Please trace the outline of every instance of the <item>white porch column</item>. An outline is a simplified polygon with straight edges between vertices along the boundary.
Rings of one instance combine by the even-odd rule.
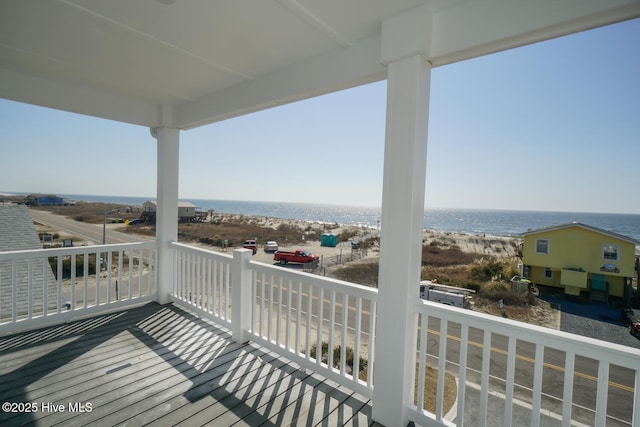
[[[387,114],[384,165],[379,283],[379,297],[376,330],[373,403],[373,420],[388,426],[405,426],[408,422],[406,407],[413,404],[413,396],[417,331],[417,317],[411,313],[411,299],[417,297],[420,277],[425,190],[430,75],[431,67],[425,56],[429,41],[430,28],[425,28],[425,7],[383,24],[383,62],[388,64]]]
[[[179,169],[179,130],[174,128],[161,127],[151,131],[157,139],[157,203],[156,226],[156,238],[158,245],[158,263],[157,267],[158,279],[158,303],[163,304],[169,303],[169,295],[172,289],[173,279],[173,257],[169,243],[177,241],[178,231],[178,191]]]
[[[249,267],[252,255],[252,251],[248,249],[237,249],[233,251],[233,260],[231,268],[232,279],[232,338],[235,342],[244,343],[249,341],[249,331],[251,328],[251,317],[254,306],[254,301],[252,301],[251,274]]]

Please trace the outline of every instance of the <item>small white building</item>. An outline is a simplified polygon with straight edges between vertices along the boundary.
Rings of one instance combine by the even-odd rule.
[[[196,217],[196,213],[197,207],[193,204],[189,202],[179,201],[178,204],[178,221],[183,222],[190,221]],[[148,201],[143,204],[144,213],[149,216],[155,216],[157,209],[157,201],[153,200],[154,201]]]

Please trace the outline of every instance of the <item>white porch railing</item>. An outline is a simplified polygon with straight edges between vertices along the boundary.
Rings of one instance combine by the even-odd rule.
[[[464,310],[426,302],[417,298],[406,307],[417,318],[418,338],[414,349],[416,356],[417,384],[407,384],[414,398],[406,407],[408,418],[420,425],[460,425],[471,416],[473,425],[618,425],[640,427],[640,351],[625,347]],[[365,396],[372,396],[378,290],[284,268],[253,262],[244,250],[236,250],[232,256],[173,242],[173,277],[172,300],[232,329],[234,339],[240,341],[252,340]],[[46,326],[156,300],[156,243],[141,243],[0,253],[0,334]],[[450,375],[455,378],[456,405],[446,415],[444,379]],[[424,391],[424,373],[429,370],[436,371],[436,389]],[[426,411],[424,393],[433,394],[434,409]],[[399,353],[403,349],[377,349]],[[366,375],[359,369],[366,364]]]
[[[234,329],[234,339],[241,341],[250,339],[356,391],[370,397],[373,383],[371,365],[374,353],[375,317],[378,290],[281,267],[243,260],[235,250],[234,257],[174,242],[174,281],[172,301],[188,305],[193,311]],[[250,292],[246,294],[254,304],[243,310],[241,301],[233,301],[239,291],[233,288],[241,279],[245,275]],[[234,316],[248,326],[246,331],[237,331],[231,320]]]
[[[465,417],[465,408],[473,407],[478,408],[472,425],[563,425],[627,425],[640,426],[640,350],[523,323],[509,321],[498,317],[424,301],[417,298],[413,308],[418,320],[419,330],[417,348],[418,382],[414,402],[423,402],[424,374],[428,366],[434,367],[438,373],[435,413],[426,412],[423,404],[412,406],[409,418],[421,425],[454,425],[446,420],[443,408],[445,371],[457,379],[457,406],[450,415],[460,424]],[[473,396],[469,396],[468,390],[473,390]]]
[[[296,272],[280,267],[251,262],[252,278],[252,297],[256,302],[256,308],[252,310],[251,339],[294,360],[302,366],[313,370],[370,398],[373,387],[373,375],[375,324],[378,289],[353,284],[307,273]]]
[[[416,345],[416,384],[412,391],[415,403],[407,407],[408,417],[418,425],[460,425],[469,417],[468,408],[474,408],[472,425],[605,425],[612,424],[640,427],[640,393],[636,392],[640,379],[640,351],[599,341],[457,308],[426,302],[416,298],[410,308],[418,320],[418,339]],[[237,251],[231,256],[173,243],[176,254],[174,300],[188,305],[194,310],[232,327],[235,339],[242,341],[250,339],[365,396],[371,396],[374,385],[373,373],[377,290],[285,268],[254,262]],[[427,411],[424,404],[425,372],[432,368],[437,376],[435,390],[427,391],[433,394],[434,410]],[[445,375],[455,378],[456,405],[445,414]],[[355,374],[365,362],[367,366],[366,374],[360,377]],[[242,297],[237,287],[247,286],[251,292]],[[346,360],[351,358],[347,347],[353,350],[353,367],[348,366]],[[239,330],[233,322],[243,321],[245,330]],[[317,348],[335,349],[320,355]]]
[[[173,287],[171,298],[174,302],[186,304],[193,310],[204,317],[214,320],[227,327],[231,327],[231,283],[230,270],[232,262],[232,256],[173,242],[172,247],[174,251]]]
[[[4,252],[0,252],[0,334],[13,333],[23,330],[56,324],[76,318],[94,315],[152,301],[156,298],[156,242],[126,244]]]

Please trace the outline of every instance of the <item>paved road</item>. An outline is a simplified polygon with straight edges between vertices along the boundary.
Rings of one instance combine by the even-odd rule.
[[[80,222],[46,211],[34,209],[30,209],[29,211],[34,221],[51,227],[58,230],[64,231],[70,235],[86,241],[90,244],[98,245],[102,244],[103,236],[103,225]],[[127,227],[123,224],[106,224],[106,243],[111,244],[130,243],[153,240],[153,238],[133,233],[125,233],[114,230]]]

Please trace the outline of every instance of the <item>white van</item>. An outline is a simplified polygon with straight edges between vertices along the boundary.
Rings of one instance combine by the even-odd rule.
[[[420,286],[420,298],[426,300],[462,308],[471,309],[471,295],[475,291],[449,286],[436,284],[430,281],[421,281]]]

